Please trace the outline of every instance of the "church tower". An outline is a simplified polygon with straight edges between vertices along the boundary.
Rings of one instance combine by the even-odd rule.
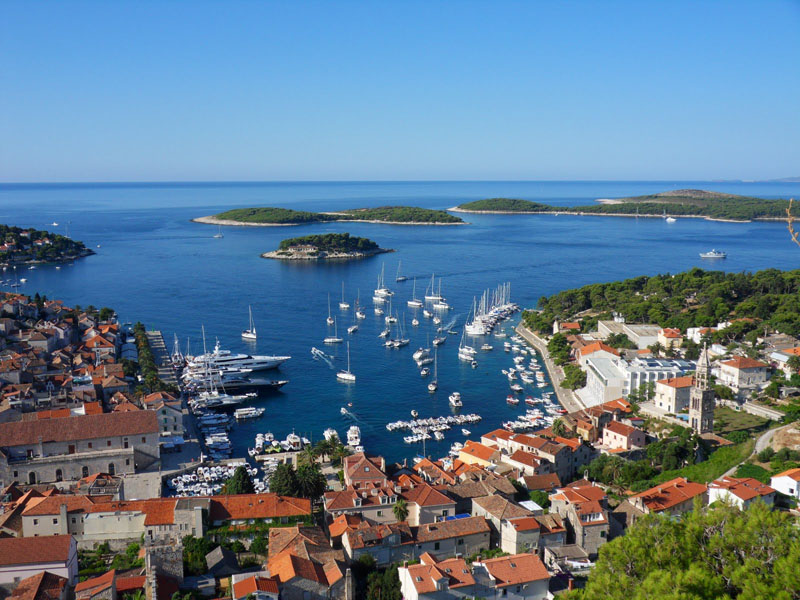
[[[692,428],[697,434],[709,433],[713,432],[713,425],[715,402],[714,390],[709,387],[709,377],[711,367],[707,349],[705,345],[698,360],[695,376],[695,382],[690,391],[689,421]]]

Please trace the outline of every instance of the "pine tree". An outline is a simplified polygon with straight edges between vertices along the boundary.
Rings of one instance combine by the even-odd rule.
[[[291,464],[284,463],[277,466],[275,471],[271,477],[269,486],[271,492],[284,496],[298,496],[299,487],[297,477],[294,469]]]

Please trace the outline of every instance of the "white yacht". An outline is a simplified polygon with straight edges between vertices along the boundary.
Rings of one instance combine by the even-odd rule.
[[[251,306],[248,307],[249,313],[249,328],[243,331],[241,335],[243,339],[250,340],[257,340],[257,334],[253,319]]]
[[[454,392],[449,395],[448,399],[451,406],[456,407],[462,407],[463,403],[461,398],[461,394],[458,392]]]
[[[343,343],[344,339],[338,336],[338,332],[336,320],[334,318],[334,332],[333,336],[328,336],[324,338],[323,343],[330,344]]]
[[[407,306],[415,308],[420,308],[424,305],[422,301],[416,298],[416,278],[414,278],[413,283],[412,299],[407,301]]]
[[[699,254],[701,258],[712,259],[723,259],[727,257],[727,255],[725,252],[716,250],[715,248],[710,251]]]
[[[197,370],[199,369],[220,370],[227,368],[242,369],[248,369],[252,371],[258,371],[272,369],[277,367],[291,358],[290,356],[277,356],[234,354],[227,350],[221,350],[218,339],[213,351],[192,358],[188,363],[188,368]]]
[[[334,319],[331,314],[330,295],[329,293],[328,295],[328,315],[326,321],[328,325],[333,325],[334,323]]]
[[[350,366],[350,362],[349,341],[347,344],[347,369],[342,371],[337,372],[336,376],[338,380],[346,382],[356,382],[356,377],[351,371]]]
[[[361,441],[361,435],[360,428],[356,425],[351,425],[347,432],[347,445],[352,447],[356,447],[360,445]]]
[[[385,270],[385,262],[382,266],[381,272],[379,276],[377,286],[374,292],[374,298],[383,298],[388,297],[393,295],[393,293],[390,289],[385,286],[384,276]]]
[[[339,308],[342,310],[346,310],[350,308],[350,304],[345,300],[344,289],[344,282],[342,282],[342,299],[339,303]]]
[[[431,284],[427,289],[424,297],[426,301],[435,302],[443,299],[440,292],[436,292],[435,287],[435,274],[432,274]],[[441,287],[441,281],[440,283],[440,289]]]
[[[330,442],[334,439],[338,439],[338,433],[335,429],[331,428],[327,428],[323,433],[324,439]]]
[[[396,277],[396,282],[402,282],[407,281],[408,277],[401,274],[401,267],[402,261],[398,261],[398,265]]]

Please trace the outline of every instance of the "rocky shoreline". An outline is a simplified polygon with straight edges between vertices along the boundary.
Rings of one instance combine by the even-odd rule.
[[[405,222],[359,219],[337,219],[334,221],[310,221],[303,223],[258,223],[219,219],[213,216],[205,216],[191,219],[192,222],[222,226],[266,227],[276,227],[305,225],[321,223],[366,223],[392,225],[425,226],[442,226],[467,225],[470,224],[466,222],[452,223],[430,222]],[[323,212],[322,214],[336,216],[345,216],[345,213],[329,212]]]
[[[334,252],[320,251],[316,254],[312,255],[306,252],[292,252],[285,250],[277,250],[263,253],[259,256],[263,258],[288,261],[311,261],[334,260],[340,261],[347,260],[358,260],[371,257],[379,254],[395,252],[395,250],[380,248],[376,250],[367,252]]]
[[[49,264],[58,265],[68,263],[78,259],[97,254],[92,250],[87,247],[84,251],[76,255],[67,255],[55,260],[38,260],[36,259],[0,262],[0,267],[10,267],[26,265],[45,265]]]
[[[462,209],[458,207],[453,207],[446,210],[453,212],[479,214],[527,215],[544,215],[577,216],[617,217],[640,218],[652,218],[663,219],[664,215],[654,214],[611,213],[556,211],[485,211]],[[774,222],[782,222],[787,219],[774,217],[757,217],[751,220],[726,219],[704,215],[666,215],[678,219],[702,219],[710,221],[733,223],[751,223],[755,221]]]

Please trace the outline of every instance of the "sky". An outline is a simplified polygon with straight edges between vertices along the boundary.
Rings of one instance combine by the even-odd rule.
[[[800,1],[722,1],[449,2],[433,0],[390,2],[219,1],[41,2],[0,0],[0,182],[315,180],[667,180],[768,179],[800,175]]]

